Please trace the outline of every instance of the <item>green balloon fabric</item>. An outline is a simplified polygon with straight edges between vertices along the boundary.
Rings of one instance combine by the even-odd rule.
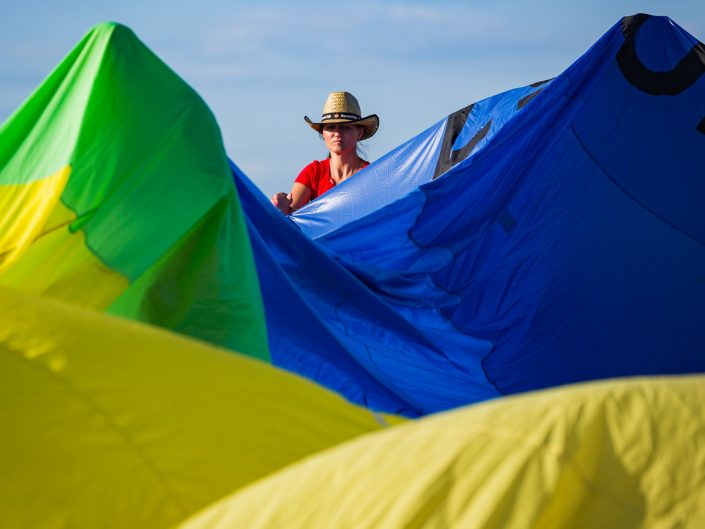
[[[126,27],[111,22],[95,26],[0,129],[0,204],[7,205],[0,214],[0,284],[163,326],[180,332],[260,358],[268,359],[267,340],[259,285],[245,223],[216,120],[202,99]]]

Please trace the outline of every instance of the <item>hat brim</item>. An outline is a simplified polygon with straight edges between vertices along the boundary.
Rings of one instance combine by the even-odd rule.
[[[365,127],[365,132],[360,141],[365,140],[373,136],[377,131],[379,127],[379,120],[378,115],[374,114],[363,118],[355,120],[344,118],[330,119],[320,122],[314,122],[306,116],[304,118],[309,126],[320,134],[322,132],[323,126],[327,124],[342,123],[351,124]]]

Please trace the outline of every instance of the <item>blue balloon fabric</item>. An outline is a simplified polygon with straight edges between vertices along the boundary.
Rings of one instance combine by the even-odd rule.
[[[705,46],[669,19],[641,14],[623,18],[570,67],[557,78],[500,94],[454,113],[287,219],[279,214],[235,166],[234,173],[248,222],[264,299],[273,363],[315,380],[372,409],[417,416],[507,394],[586,380],[623,376],[700,372],[705,370]]]
[[[486,145],[498,130],[546,86],[549,80],[504,92],[468,106],[445,118],[414,138],[392,151],[351,178],[337,186],[334,193],[326,193],[294,213],[291,218],[308,237],[316,239],[398,200],[418,187],[439,177],[451,167]]]

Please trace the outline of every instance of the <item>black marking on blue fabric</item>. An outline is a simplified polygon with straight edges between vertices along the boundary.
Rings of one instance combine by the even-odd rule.
[[[452,148],[460,133],[464,127],[467,120],[468,116],[474,105],[472,104],[459,110],[448,116],[439,156],[434,173],[433,180],[445,172],[455,163],[452,159]]]
[[[498,221],[506,233],[509,234],[516,228],[517,222],[507,210],[505,210],[498,216]]]
[[[533,87],[537,87],[547,83],[553,80],[555,78],[551,78],[549,79],[544,80],[536,82],[535,82],[529,85],[529,86]]]
[[[696,82],[705,71],[705,45],[698,41],[672,70],[663,72],[650,70],[643,65],[636,52],[636,36],[639,29],[651,16],[646,14],[637,14],[622,19],[622,30],[625,40],[616,55],[616,61],[625,79],[631,84],[647,94],[659,96],[663,95],[672,96],[679,94]]]
[[[517,111],[521,109],[540,93],[543,91],[543,87],[542,89],[537,90],[530,94],[518,100],[516,109]]]
[[[704,134],[705,134],[705,117],[703,117],[703,118],[700,122],[696,127],[696,130],[701,133]]]
[[[455,164],[467,158],[472,151],[481,140],[486,136],[490,129],[492,121],[491,118],[483,127],[483,128],[476,132],[467,144],[459,150],[452,151],[451,156],[451,163]]]
[[[447,119],[446,129],[443,138],[440,152],[434,173],[433,180],[434,180],[447,171],[453,166],[468,157],[477,144],[487,135],[491,126],[492,118],[479,130],[473,136],[464,147],[457,150],[453,150],[453,146],[465,125],[469,114],[473,106],[472,104],[450,115]]]

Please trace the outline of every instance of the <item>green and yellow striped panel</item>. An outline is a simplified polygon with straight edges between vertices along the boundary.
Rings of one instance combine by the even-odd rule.
[[[260,290],[245,223],[216,120],[202,99],[124,26],[108,22],[93,28],[0,129],[0,284],[156,324],[267,360],[269,356]]]

